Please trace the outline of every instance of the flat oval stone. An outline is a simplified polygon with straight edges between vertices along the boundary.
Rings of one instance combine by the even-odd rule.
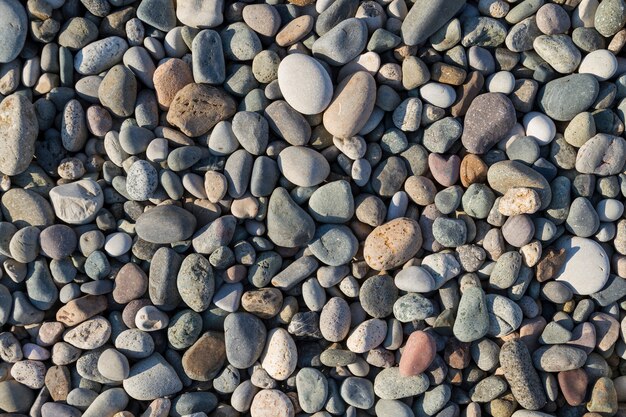
[[[395,268],[403,264],[411,258],[418,252],[422,245],[422,234],[418,223],[411,219],[407,218],[398,218],[380,226],[373,230],[367,237],[363,251],[365,260],[370,267],[376,270],[387,270]]]
[[[323,60],[334,66],[344,65],[355,58],[362,52],[366,45],[368,32],[367,27],[363,19],[351,18],[342,21],[315,41],[312,47],[312,52],[315,57]]]
[[[196,224],[196,218],[186,210],[174,205],[163,205],[155,207],[142,213],[136,223],[136,232],[139,237],[144,240],[151,243],[166,244],[182,241],[187,239],[193,234]]]
[[[492,189],[500,193],[505,194],[511,188],[523,187],[533,189],[539,194],[541,202],[541,210],[547,209],[552,199],[552,193],[549,182],[540,173],[520,162],[516,161],[500,161],[492,165],[487,172],[487,177],[489,185]]]
[[[610,272],[609,258],[602,247],[596,242],[590,239],[574,236],[564,236],[556,242],[555,247],[558,250],[565,249],[565,260],[555,275],[556,280],[565,284],[576,294],[583,295],[588,295],[598,292],[604,287],[608,280]]]
[[[111,325],[107,320],[102,317],[95,317],[95,318],[88,320],[69,330],[64,334],[63,339],[66,342],[80,349],[86,349],[88,350],[95,349],[105,344],[108,340],[111,334]]]
[[[430,366],[436,355],[436,344],[434,338],[427,333],[419,330],[412,333],[408,338],[405,345],[400,359],[399,366],[400,375],[405,376],[411,376],[423,373]]]
[[[228,314],[224,322],[226,356],[229,363],[239,369],[245,369],[253,365],[260,358],[264,348],[267,334],[265,326],[262,321],[252,314],[241,312]]]
[[[472,287],[464,289],[459,305],[453,328],[453,332],[456,338],[462,342],[472,342],[480,339],[487,334],[489,327],[489,315],[483,290],[479,287]]]
[[[587,360],[587,354],[582,350],[572,346],[564,345],[554,345],[550,346],[543,346],[536,350],[532,355],[533,363],[537,369],[546,372],[558,372],[581,368]]]
[[[315,257],[325,264],[332,266],[338,266],[349,263],[351,259],[355,256],[359,246],[357,237],[355,237],[350,228],[344,225],[333,225],[325,224],[317,229],[312,241],[309,244],[309,248]]]
[[[333,86],[329,75],[322,65],[315,59],[303,54],[292,54],[285,57],[280,63],[278,70],[278,80],[279,86],[284,98],[294,109],[303,114],[310,115],[321,113],[329,105],[333,95]]]
[[[28,32],[28,21],[26,12],[23,5],[17,0],[5,0],[0,3],[0,39],[2,39],[0,46],[0,63],[7,63],[13,61],[19,55],[23,48]]]
[[[200,254],[193,253],[186,256],[181,265],[177,278],[177,285],[178,291],[183,301],[192,309],[197,312],[201,312],[205,310],[209,307],[214,295],[215,287],[215,280],[212,267],[208,260]]]
[[[405,44],[410,46],[417,45],[425,41],[429,37],[434,34],[450,20],[465,4],[467,0],[437,0],[433,1],[425,0],[417,0],[412,6],[405,18],[401,27],[402,40]]]
[[[38,120],[34,107],[27,97],[21,94],[12,94],[1,101],[0,106],[0,172],[6,175],[13,176],[21,173],[27,169],[32,159],[34,152],[34,146],[39,130]],[[8,7],[12,2],[0,4],[0,16],[4,7]],[[4,46],[6,40],[2,37]],[[17,6],[21,7],[16,1]]]
[[[512,129],[516,122],[515,109],[509,98],[500,93],[487,93],[478,96],[473,100],[469,107],[465,116],[463,133],[461,139],[463,144],[468,151],[475,154],[482,154],[486,152],[503,138]]]
[[[325,339],[332,342],[338,342],[342,340],[347,336],[350,329],[350,324],[351,318],[349,305],[344,299],[337,297],[332,297],[324,306],[320,314],[320,331]]]
[[[74,68],[79,74],[86,75],[96,75],[110,68],[116,64],[121,62],[124,54],[128,48],[127,42],[122,38],[118,36],[111,36],[88,44],[77,52],[74,58]]]
[[[413,265],[403,269],[397,273],[394,279],[395,286],[399,289],[406,292],[427,293],[436,289],[435,281],[428,271],[422,267]]]
[[[375,106],[376,90],[376,84],[374,79],[367,71],[358,71],[342,80],[335,91],[333,99],[330,105],[323,114],[323,123],[326,130],[334,136],[340,138],[350,138],[358,133],[366,124],[370,117]]]
[[[296,185],[303,187],[311,187],[320,184],[330,174],[330,167],[325,157],[314,149],[301,146],[291,146],[284,149],[278,156],[277,163],[282,174],[291,182]]]
[[[216,31],[206,29],[199,32],[194,38],[192,44],[192,60],[194,81],[198,83],[221,84],[224,82],[226,76],[225,72],[226,70],[221,38]]]
[[[210,381],[215,377],[223,366],[226,358],[224,335],[220,332],[210,331],[203,334],[192,346],[187,349],[182,358],[182,365],[186,375],[192,380],[201,381]]]
[[[570,121],[578,114],[588,109],[595,101],[598,96],[600,88],[598,81],[592,74],[573,74],[568,76],[563,77],[550,81],[544,85],[537,95],[537,103],[539,107],[543,112],[554,120],[563,121]]]
[[[378,319],[371,319],[363,322],[354,328],[346,341],[346,345],[349,350],[355,353],[364,353],[369,351],[380,345],[384,341],[387,331],[387,324],[385,321]]]
[[[427,375],[423,373],[410,376],[402,376],[398,367],[391,367],[382,370],[376,377],[374,383],[374,388],[376,395],[382,399],[387,399],[389,400],[405,398],[422,394],[429,388],[429,380]]]
[[[92,179],[84,179],[75,182],[57,186],[50,190],[50,197],[56,216],[63,221],[69,224],[85,224],[93,221],[104,204],[104,196],[100,185]]]
[[[298,398],[300,405],[303,411],[309,413],[314,413],[322,409],[326,401],[328,393],[328,383],[326,377],[318,370],[314,368],[303,368],[298,373],[296,377],[296,387],[299,395]]]

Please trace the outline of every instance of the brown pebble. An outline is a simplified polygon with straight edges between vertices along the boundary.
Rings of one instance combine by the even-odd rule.
[[[146,292],[148,285],[148,279],[146,274],[139,266],[134,263],[127,263],[120,269],[115,278],[115,284],[112,296],[115,301],[120,304],[126,304],[131,301],[140,297]]]
[[[590,412],[594,412],[609,416],[614,415],[618,410],[617,394],[612,380],[607,377],[601,377],[596,382],[593,387],[590,400],[587,404],[587,408]]]
[[[466,82],[457,88],[456,94],[457,98],[450,110],[452,117],[461,117],[465,115],[471,103],[481,90],[484,84],[484,77],[479,71],[474,71],[469,74]]]
[[[313,17],[305,14],[296,18],[291,21],[280,30],[276,36],[276,44],[282,47],[291,46],[306,36],[312,29],[315,21]]]
[[[474,154],[468,154],[464,156],[460,166],[460,179],[463,186],[466,187],[474,183],[485,183],[487,179],[488,166],[480,158],[480,157]]]
[[[45,377],[45,385],[48,390],[53,401],[65,401],[71,389],[71,380],[70,373],[67,367],[63,366],[51,366],[47,371]]]
[[[463,84],[463,83],[466,78],[467,74],[465,70],[461,68],[451,65],[439,62],[433,64],[430,70],[431,74],[431,80],[446,84],[458,86]]]
[[[227,119],[235,114],[236,110],[236,104],[234,99],[223,90],[204,84],[191,83],[186,85],[178,91],[170,104],[169,110],[167,114],[167,122],[177,127],[185,134],[191,137],[196,137],[208,132],[212,128],[220,121]]]
[[[540,282],[544,282],[553,278],[560,268],[565,260],[566,256],[564,247],[559,250],[552,248],[547,248],[544,255],[537,265],[536,268],[536,279]]]
[[[200,381],[208,381],[215,377],[223,365],[226,357],[224,334],[213,331],[208,331],[201,336],[184,354],[182,358],[182,366],[187,376],[193,380]]]
[[[450,338],[446,346],[444,353],[444,359],[447,364],[452,368],[461,370],[466,368],[469,364],[471,360],[470,347],[470,343],[461,342],[455,338]]]
[[[86,296],[72,300],[59,309],[56,314],[56,319],[62,323],[69,327],[73,327],[106,310],[107,306],[107,300],[105,296],[100,296],[88,295]]]
[[[279,313],[283,303],[283,296],[281,291],[275,288],[262,288],[262,289],[245,292],[242,296],[241,303],[243,308],[247,311],[263,319],[268,319]]]
[[[178,92],[187,85],[193,83],[193,75],[188,64],[180,59],[172,58],[156,68],[153,77],[154,86],[158,103],[161,108],[165,110],[169,108],[171,103]]]
[[[374,229],[370,235],[366,238],[363,254],[365,260],[370,267],[376,270],[385,270],[392,269],[403,264],[417,253],[421,247],[422,243],[422,234],[419,225],[415,220],[407,218],[399,218],[393,220]]]
[[[577,406],[583,403],[585,399],[587,387],[588,379],[586,372],[582,369],[575,369],[573,370],[558,372],[558,383],[565,399],[570,406]]]

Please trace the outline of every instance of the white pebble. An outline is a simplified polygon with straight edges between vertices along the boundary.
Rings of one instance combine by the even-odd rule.
[[[405,191],[397,191],[393,196],[389,204],[387,215],[387,222],[397,218],[404,217],[408,206],[408,197]]]
[[[510,72],[506,71],[501,71],[496,73],[489,76],[487,80],[487,87],[489,92],[496,93],[498,92],[507,95],[511,93],[514,89],[515,85],[515,77]]]
[[[105,242],[104,248],[106,253],[111,256],[116,257],[120,256],[126,253],[130,250],[132,243],[131,237],[127,234],[122,232],[118,232],[107,236]]]
[[[553,121],[549,117],[542,113],[538,112],[530,112],[525,115],[523,119],[524,128],[527,136],[533,136],[537,141],[540,146],[548,144],[553,140],[556,134],[556,127]]]
[[[605,81],[614,76],[618,68],[618,63],[614,54],[607,50],[596,50],[585,56],[580,65],[579,69],[579,73],[586,73],[594,75],[600,81]]]
[[[146,156],[148,160],[159,163],[165,161],[168,155],[168,143],[166,139],[162,138],[156,138],[151,141],[146,150]]]
[[[436,106],[443,108],[447,108],[451,106],[456,99],[456,95],[455,91],[451,86],[439,83],[430,82],[420,88],[420,94],[424,101]]]

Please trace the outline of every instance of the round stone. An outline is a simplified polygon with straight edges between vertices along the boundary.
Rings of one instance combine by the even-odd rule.
[[[587,295],[595,293],[601,290],[605,285],[609,277],[610,271],[609,259],[604,250],[598,243],[590,239],[574,236],[567,236],[558,240],[555,245],[557,250],[565,249],[565,260],[555,275],[556,280],[565,284],[576,294],[583,295]]]
[[[284,149],[278,156],[277,160],[279,169],[286,178],[294,184],[303,187],[311,187],[319,184],[330,174],[330,167],[327,160],[320,153],[313,149],[301,146],[291,146]]]
[[[294,109],[303,114],[311,115],[320,113],[326,109],[330,103],[333,95],[333,86],[330,77],[325,69],[316,59],[303,54],[291,54],[283,58],[278,68],[278,82],[284,98]]]
[[[0,63],[7,63],[13,61],[21,52],[25,42],[28,32],[28,21],[26,12],[23,5],[17,0],[3,0],[0,4],[0,37],[3,41],[0,47]]]
[[[415,255],[421,247],[422,243],[422,235],[420,227],[414,220],[406,218],[398,218],[382,225],[373,230],[368,236],[365,242],[364,251],[364,257],[368,265],[375,270],[390,270],[403,264]]]

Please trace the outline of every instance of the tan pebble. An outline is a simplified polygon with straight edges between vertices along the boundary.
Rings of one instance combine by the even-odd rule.
[[[283,47],[289,46],[299,41],[307,35],[312,30],[314,23],[314,18],[309,15],[303,15],[291,21],[281,30],[280,30],[276,36],[276,44]]]
[[[70,373],[67,367],[63,366],[52,366],[46,371],[45,381],[45,385],[48,390],[53,401],[65,401],[69,392],[71,389],[71,384]]]
[[[500,200],[498,210],[502,215],[509,216],[513,216],[521,214],[534,214],[541,206],[541,200],[539,194],[533,189],[525,187],[514,187],[507,190],[503,197]]]
[[[283,303],[282,291],[274,288],[262,288],[262,289],[245,292],[242,296],[241,303],[242,307],[247,311],[263,319],[268,319],[278,314]]]
[[[432,65],[431,70],[431,80],[446,84],[458,86],[458,85],[462,85],[467,75],[466,71],[464,69],[451,65],[439,62]]]
[[[36,342],[39,346],[46,347],[53,345],[61,339],[64,328],[63,324],[59,322],[44,322],[40,326]]]
[[[86,296],[72,300],[58,310],[56,314],[56,319],[62,323],[69,327],[75,326],[79,324],[101,312],[105,311],[107,307],[107,300],[105,296],[100,296],[88,295]]]
[[[294,372],[297,362],[297,348],[290,334],[284,328],[275,328],[268,332],[265,349],[261,356],[261,364],[264,370],[273,378],[279,381],[284,381]]]
[[[208,331],[201,336],[184,354],[182,358],[182,366],[187,376],[192,379],[198,381],[208,381],[214,378],[222,367],[226,358],[225,343],[224,334],[214,331]]]
[[[324,113],[323,118],[323,123],[328,132],[339,138],[349,138],[357,134],[367,122],[374,108],[376,93],[376,83],[371,75],[364,71],[359,71],[345,78],[339,85],[335,91],[335,94],[329,106]]]
[[[541,242],[535,240],[520,248],[520,254],[522,255],[522,259],[525,265],[529,267],[533,267],[537,264],[541,257],[542,253],[542,246]]]
[[[168,109],[177,92],[187,85],[194,82],[193,76],[188,64],[178,58],[173,58],[168,60],[157,68],[154,73],[153,78],[154,85],[159,106],[163,109]]]
[[[239,219],[253,219],[257,216],[259,208],[259,204],[257,199],[250,195],[238,199],[234,199],[231,205],[231,214]]]
[[[250,413],[251,417],[294,417],[295,411],[293,404],[289,397],[280,390],[266,389],[257,393],[252,402],[250,409]]]
[[[416,254],[420,249],[422,245],[422,234],[419,225],[415,220],[407,218],[399,218],[391,221],[376,228],[366,239],[363,254],[365,260],[370,267],[376,270],[388,270],[402,265]]]
[[[460,169],[460,179],[463,186],[467,187],[474,183],[483,183],[487,181],[488,166],[480,159],[480,157],[474,154],[467,154],[461,162]]]

